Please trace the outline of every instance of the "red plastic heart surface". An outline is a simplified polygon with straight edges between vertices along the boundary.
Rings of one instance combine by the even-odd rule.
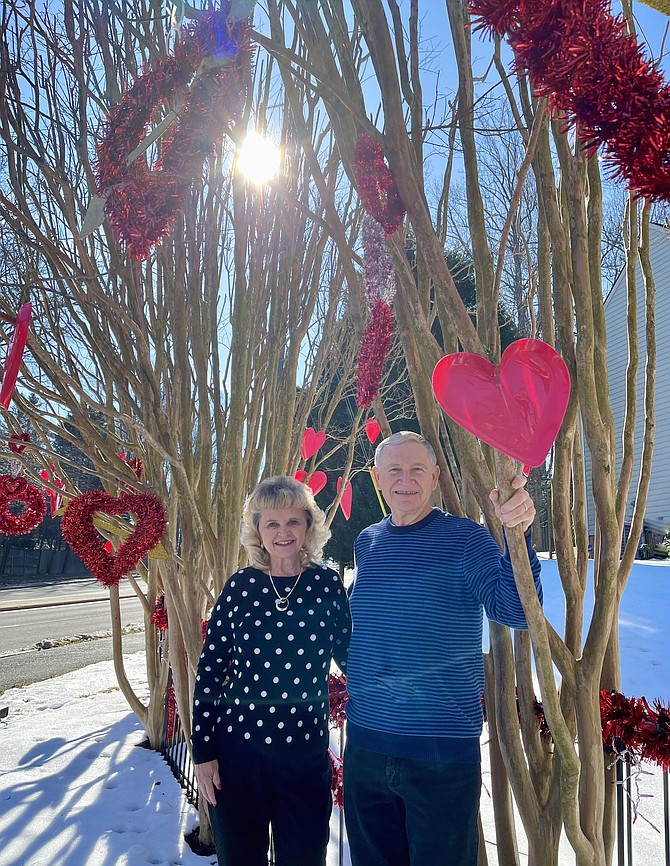
[[[311,457],[322,447],[326,440],[326,435],[325,431],[315,431],[313,427],[309,427],[304,431],[301,451],[303,459],[307,460]]]
[[[348,482],[345,487],[340,502],[340,507],[345,518],[348,521],[351,515],[353,491],[352,489],[351,482]],[[337,482],[337,491],[339,492],[342,482],[342,478],[340,475]]]
[[[505,351],[497,367],[482,356],[464,352],[447,355],[438,362],[434,370],[432,380],[434,394],[443,411],[458,424],[492,447],[530,466],[538,466],[543,463],[558,433],[566,411],[570,393],[570,376],[563,359],[552,347],[540,340],[524,339],[512,343]]]
[[[316,470],[305,482],[312,491],[313,495],[315,496],[324,488],[327,483],[327,477],[326,473],[320,470]]]
[[[93,490],[71,499],[61,520],[61,531],[68,544],[100,582],[107,586],[117,585],[122,578],[130,573],[140,560],[160,542],[167,525],[167,516],[161,501],[155,495],[122,493],[116,498],[100,490]],[[94,525],[93,520],[98,512],[119,516],[130,512],[136,516],[135,526],[129,536],[123,540],[116,553],[110,552]]]
[[[370,442],[374,443],[378,437],[381,431],[380,425],[375,418],[368,418],[365,423],[366,434]]]

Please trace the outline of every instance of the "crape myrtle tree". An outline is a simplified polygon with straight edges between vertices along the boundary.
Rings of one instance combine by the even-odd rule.
[[[167,642],[179,714],[188,738],[192,687],[202,640],[202,623],[227,577],[240,565],[239,528],[244,497],[263,475],[296,472],[302,434],[313,403],[323,391],[330,394],[329,370],[351,377],[363,323],[359,260],[354,252],[361,212],[341,167],[328,117],[313,97],[313,83],[292,80],[291,92],[281,87],[274,60],[258,50],[231,136],[240,140],[248,126],[269,131],[281,145],[282,166],[272,185],[257,189],[234,170],[230,136],[213,152],[165,241],[144,261],[133,259],[105,222],[84,237],[80,231],[95,188],[95,156],[107,113],[130,83],[171,50],[176,37],[162,3],[142,0],[112,4],[95,0],[75,0],[50,9],[26,2],[3,5],[0,35],[0,154],[0,219],[4,252],[0,312],[10,318],[25,300],[33,302],[33,320],[19,386],[4,423],[10,432],[19,432],[19,411],[31,422],[31,444],[20,457],[24,472],[40,485],[39,469],[52,467],[71,498],[83,487],[76,474],[86,467],[111,495],[129,489],[156,494],[166,506],[170,520],[163,543],[136,567],[144,583],[128,578],[144,605],[149,696],[143,703],[124,673],[117,587],[110,588],[116,669],[122,691],[141,720],[154,747],[160,743],[167,669],[151,620],[157,598],[164,594],[169,623]],[[99,515],[95,525],[116,548],[128,532],[127,521]],[[140,158],[156,161],[155,141]],[[173,106],[158,106],[154,124]],[[68,443],[84,460],[68,457]],[[5,343],[12,327],[1,325]],[[6,437],[0,451],[8,457]]]
[[[444,351],[463,350],[500,357],[497,314],[508,241],[526,183],[533,182],[537,201],[529,243],[535,249],[535,331],[531,331],[561,351],[570,372],[573,392],[553,456],[552,517],[559,569],[566,600],[565,632],[560,636],[546,621],[533,590],[523,543],[516,531],[507,535],[530,631],[511,634],[492,623],[492,650],[487,656],[487,699],[499,860],[509,865],[519,862],[511,808],[511,787],[529,842],[529,863],[536,866],[556,865],[559,836],[563,827],[580,866],[604,866],[611,861],[613,841],[612,785],[603,751],[599,706],[600,688],[618,688],[617,610],[638,543],[646,501],[654,427],[653,398],[655,351],[653,324],[654,286],[648,259],[649,206],[630,198],[626,219],[629,354],[623,458],[618,466],[615,457],[615,433],[608,388],[601,265],[602,247],[602,185],[599,162],[559,116],[551,117],[544,100],[535,98],[525,77],[512,74],[499,43],[489,43],[492,70],[483,86],[503,88],[514,122],[509,132],[520,140],[512,200],[495,239],[487,229],[487,206],[479,184],[479,154],[475,131],[475,88],[473,34],[463,0],[448,0],[441,10],[443,31],[449,30],[454,53],[440,58],[458,71],[457,93],[442,124],[425,107],[427,69],[434,57],[427,57],[420,37],[422,16],[431,12],[431,33],[439,32],[435,3],[352,0],[350,7],[336,0],[300,0],[282,5],[270,0],[271,37],[261,41],[296,82],[310,78],[331,118],[343,164],[353,183],[354,145],[362,131],[381,141],[407,211],[407,225],[416,241],[418,257],[415,273],[408,265],[401,231],[386,241],[394,260],[398,287],[394,309],[422,431],[435,446],[441,463],[441,497],[451,512],[484,519],[496,537],[502,538],[487,496],[496,479],[503,492],[515,468],[510,460],[492,453],[438,412],[429,386],[433,367]],[[433,125],[447,131],[460,150],[467,194],[468,235],[476,282],[476,325],[459,297],[444,256],[452,159],[449,154],[437,202],[430,195],[425,173]],[[646,301],[645,431],[640,475],[633,479],[633,435],[636,406],[635,373],[639,360],[634,278],[638,262],[643,275]],[[595,606],[582,641],[588,548],[581,427],[592,459],[595,508]],[[551,739],[541,737],[533,710],[532,648]],[[620,557],[625,504],[631,483],[637,485],[636,508],[627,545]],[[367,57],[364,89],[358,69],[361,35]],[[438,317],[444,340],[440,346],[431,328]],[[478,43],[477,55],[488,49]]]

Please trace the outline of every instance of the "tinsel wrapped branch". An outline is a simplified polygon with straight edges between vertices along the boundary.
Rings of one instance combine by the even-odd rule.
[[[670,200],[670,88],[659,70],[646,59],[635,38],[627,33],[624,19],[610,14],[608,0],[470,0],[470,10],[485,28],[507,38],[514,52],[516,70],[528,73],[535,97],[547,97],[552,109],[576,129],[589,154],[593,154],[601,147],[615,177],[623,179],[641,196],[660,201]]]

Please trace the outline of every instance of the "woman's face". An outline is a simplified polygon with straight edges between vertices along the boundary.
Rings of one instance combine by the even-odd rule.
[[[308,528],[306,515],[302,509],[298,508],[280,508],[261,510],[258,529],[262,544],[270,556],[271,562],[294,558],[299,563],[301,550],[304,544]]]

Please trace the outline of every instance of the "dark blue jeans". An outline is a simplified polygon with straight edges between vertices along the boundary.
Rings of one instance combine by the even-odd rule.
[[[478,818],[481,778],[480,764],[442,764],[399,758],[378,754],[347,745],[344,758],[344,813],[353,866],[476,866],[478,850]]]

